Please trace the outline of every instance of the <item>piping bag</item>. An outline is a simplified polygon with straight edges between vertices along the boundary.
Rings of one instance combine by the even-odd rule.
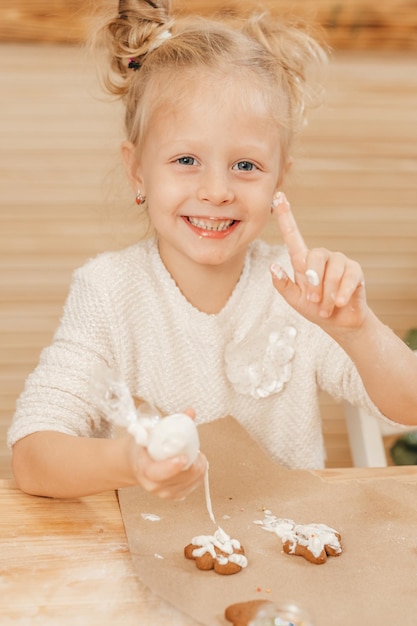
[[[152,459],[158,461],[184,454],[188,457],[188,462],[184,470],[190,467],[198,456],[200,444],[197,428],[193,420],[187,415],[183,413],[177,413],[162,417],[155,407],[148,403],[143,403],[137,408],[127,385],[122,381],[116,379],[111,369],[104,364],[96,370],[91,385],[91,396],[93,401],[111,423],[124,427],[134,438],[137,444],[146,448]],[[231,539],[217,523],[213,512],[209,487],[208,462],[204,484],[207,511],[211,521],[217,526],[217,531],[212,535],[200,537],[204,540],[204,545],[213,543],[228,554],[233,554],[234,550]],[[243,568],[247,563],[246,557],[240,556]]]
[[[188,462],[184,470],[189,468],[194,462],[198,456],[200,444],[196,425],[192,419],[184,413],[177,413],[162,417],[158,410],[149,403],[143,403],[137,408],[127,385],[123,381],[117,380],[109,366],[103,365],[96,370],[91,383],[91,396],[93,401],[111,423],[125,428],[134,438],[137,444],[146,448],[151,458],[156,461],[163,460],[185,454],[188,458]]]

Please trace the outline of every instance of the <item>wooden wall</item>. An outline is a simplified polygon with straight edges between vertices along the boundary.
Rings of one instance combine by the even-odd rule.
[[[93,68],[81,47],[63,45],[1,44],[0,49],[0,80],[2,87],[2,114],[0,118],[0,339],[0,476],[10,474],[5,438],[17,398],[30,371],[34,368],[42,348],[51,341],[67,292],[73,269],[101,250],[125,246],[141,235],[133,200],[119,163],[122,111],[119,104],[106,102],[98,92]],[[363,263],[369,300],[376,313],[402,337],[410,326],[417,326],[417,78],[415,53],[337,52],[330,63],[325,104],[313,114],[298,146],[294,169],[287,183],[287,192],[307,243],[341,250]],[[342,408],[323,396],[322,407],[329,467],[349,465],[351,461]],[[272,224],[264,236],[273,242],[278,238],[277,230]]]
[[[265,0],[252,3],[257,7],[264,7],[274,14],[301,17],[322,26],[329,44],[338,49],[417,49],[417,0]],[[84,40],[89,29],[91,16],[103,7],[117,10],[118,0],[102,0],[98,2],[78,0],[14,0],[11,2],[1,2],[0,7],[0,41],[39,41],[72,43]],[[185,12],[197,12],[205,14],[215,11],[221,11],[230,3],[223,0],[174,0],[175,7]],[[235,0],[236,5],[241,6],[249,3]]]

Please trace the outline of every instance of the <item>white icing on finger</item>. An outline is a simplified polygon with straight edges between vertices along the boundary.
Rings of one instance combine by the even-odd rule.
[[[316,271],[312,269],[307,269],[305,273],[307,280],[311,285],[315,287],[319,286],[320,282],[320,279]]]
[[[271,206],[274,209],[276,209],[279,205],[280,204],[285,201],[285,197],[283,192],[282,191],[278,191],[274,196],[272,201]]]

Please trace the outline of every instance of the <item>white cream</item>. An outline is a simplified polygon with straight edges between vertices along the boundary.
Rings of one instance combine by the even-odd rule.
[[[328,546],[334,550],[337,554],[340,554],[342,550],[339,538],[338,539],[337,531],[330,527],[323,524],[308,524],[304,525],[296,525],[293,533],[287,538],[289,540],[294,542],[293,551],[297,543],[300,545],[305,546],[316,558],[322,553],[326,546]],[[286,539],[283,539],[284,543]]]
[[[142,513],[141,516],[145,521],[153,521],[151,522],[159,521],[161,520],[160,516],[159,516],[155,514],[146,513]]]
[[[209,482],[209,465],[207,461],[207,467],[204,480],[204,484],[207,510],[210,518],[213,523],[216,524],[216,522],[213,511],[212,506],[210,491]]]
[[[217,560],[221,565],[225,565],[229,562],[234,563],[245,569],[248,563],[247,559],[244,555],[235,553],[235,550],[239,550],[241,546],[240,542],[235,539],[231,539],[219,526],[217,530],[213,535],[203,535],[194,537],[191,541],[192,545],[198,546],[192,552],[193,557],[200,557],[207,553]],[[217,555],[215,548],[216,548],[225,554]]]
[[[265,511],[265,516],[264,520],[255,520],[254,524],[261,525],[263,529],[269,532],[274,532],[281,540],[283,544],[289,541],[290,545],[290,552],[294,553],[297,545],[301,545],[307,548],[316,558],[322,553],[326,546],[331,547],[337,555],[343,552],[338,534],[336,530],[326,525],[313,523],[304,525],[296,524],[293,520],[277,518],[269,511]]]
[[[197,428],[194,422],[188,415],[179,413],[167,416],[157,421],[149,432],[149,437],[147,445],[147,449],[150,456],[157,461],[163,460],[184,454],[188,457],[188,463],[185,469],[191,466],[197,458],[199,451],[199,440]]]
[[[312,286],[316,287],[320,284],[320,280],[318,275],[316,271],[312,269],[307,269],[305,273],[307,280]]]
[[[144,403],[136,410],[134,400],[126,383],[116,379],[111,369],[104,365],[95,372],[91,382],[91,394],[94,401],[112,423],[125,427],[134,438],[137,444],[147,448],[149,454],[156,462],[184,454],[189,459],[185,470],[193,464],[199,453],[199,438],[196,425],[190,417],[183,413],[172,414],[163,418],[151,404]]]

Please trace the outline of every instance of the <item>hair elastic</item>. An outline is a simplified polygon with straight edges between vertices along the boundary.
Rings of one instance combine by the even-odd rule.
[[[171,32],[168,30],[164,30],[159,34],[155,37],[154,41],[150,44],[149,48],[148,53],[158,48],[165,41],[171,38]],[[128,68],[137,71],[140,69],[141,65],[137,58],[132,57],[129,59]],[[146,55],[144,53],[143,57]]]
[[[128,68],[138,72],[139,68],[140,70],[141,65],[138,60],[134,58],[131,58],[129,59]]]

